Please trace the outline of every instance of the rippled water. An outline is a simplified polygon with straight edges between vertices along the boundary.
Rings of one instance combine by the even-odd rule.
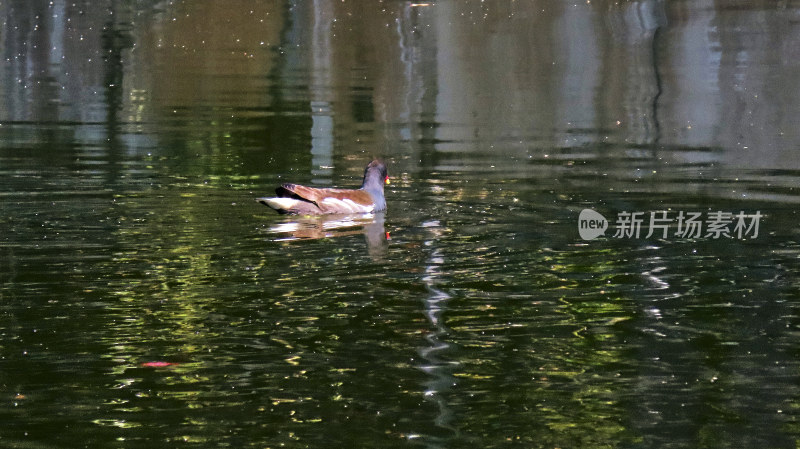
[[[557,3],[461,2],[346,4],[264,2],[2,2],[0,101],[0,447],[21,447],[246,447],[793,447],[797,446],[800,259],[798,136],[797,4],[720,6],[705,2]],[[316,185],[357,186],[365,164],[375,155],[386,159],[391,177],[385,215],[316,218],[280,216],[254,201],[285,181]],[[583,240],[578,224],[583,209],[591,209],[609,220],[605,236]],[[678,237],[677,216],[700,213],[704,232],[695,237]],[[626,213],[642,212],[640,236],[615,235]],[[716,212],[731,213],[729,236],[707,233]],[[740,239],[733,225],[739,213],[761,220]],[[665,238],[648,220],[663,210],[671,221]]]

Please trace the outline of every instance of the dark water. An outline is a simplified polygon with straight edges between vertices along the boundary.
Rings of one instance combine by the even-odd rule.
[[[800,226],[800,127],[800,5],[796,2],[442,2],[60,1],[0,1],[0,345],[0,447],[288,447],[795,448],[800,440]],[[375,155],[389,163],[388,212],[374,216],[314,219],[279,216],[254,201],[287,180],[314,185],[358,185],[365,164]],[[577,217],[588,208],[609,220],[604,237],[581,239]],[[679,235],[678,215],[698,214],[701,234]],[[638,238],[621,227],[627,212],[643,220]],[[727,235],[712,232],[715,218],[722,218]]]

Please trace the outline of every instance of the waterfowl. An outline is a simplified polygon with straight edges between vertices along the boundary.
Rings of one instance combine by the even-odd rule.
[[[317,188],[294,184],[286,183],[276,188],[276,197],[269,197],[257,198],[258,201],[282,214],[296,214],[311,215],[334,214],[369,213],[387,210],[384,194],[384,185],[389,184],[389,179],[385,164],[379,160],[373,160],[366,166],[361,187],[357,189]]]

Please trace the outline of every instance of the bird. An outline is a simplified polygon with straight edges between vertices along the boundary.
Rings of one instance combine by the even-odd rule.
[[[282,214],[314,215],[368,213],[386,211],[386,204],[384,193],[384,185],[390,184],[389,178],[386,166],[381,160],[375,159],[366,166],[362,184],[360,189],[317,188],[288,183],[283,184],[275,189],[277,197],[268,197],[256,198],[259,202]]]

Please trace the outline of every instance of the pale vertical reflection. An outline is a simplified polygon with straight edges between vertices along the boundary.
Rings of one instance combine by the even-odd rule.
[[[610,40],[606,44],[606,58],[602,67],[605,79],[604,90],[597,92],[604,104],[608,123],[623,132],[624,142],[642,145],[657,143],[661,138],[661,127],[659,122],[658,109],[662,94],[661,69],[657,55],[659,44],[659,30],[667,23],[663,3],[656,0],[646,0],[638,2],[628,2],[612,8],[606,17]]]
[[[441,233],[440,225],[438,221],[423,222],[423,227],[428,228],[433,237],[423,243],[431,250],[428,262],[425,268],[425,275],[422,280],[429,294],[423,300],[424,312],[433,330],[426,335],[427,346],[419,347],[419,353],[423,361],[418,367],[431,377],[424,383],[425,389],[424,396],[426,400],[435,404],[438,410],[434,423],[437,427],[458,433],[452,424],[454,417],[452,411],[447,403],[445,394],[455,385],[455,379],[450,372],[459,362],[443,360],[441,356],[451,345],[445,341],[450,332],[442,320],[442,315],[447,309],[447,304],[451,296],[437,287],[438,280],[440,276],[440,268],[444,262],[440,249],[434,246]],[[436,438],[432,436],[412,435],[412,437],[427,439],[425,446],[435,448],[442,447],[440,438]]]
[[[715,21],[718,20],[711,0],[699,0],[695,11],[681,24],[679,32],[672,32],[668,38],[669,47],[665,50],[672,62],[669,69],[674,72],[666,89],[667,95],[662,107],[665,111],[664,124],[666,128],[678,130],[668,134],[669,138],[665,143],[692,146],[705,146],[713,143],[721,120],[719,86],[721,53]],[[687,156],[709,157],[705,151],[701,153],[686,153]]]
[[[56,68],[55,73],[52,75],[57,79],[61,73],[58,69],[61,65],[64,54],[63,44],[65,37],[65,21],[62,19],[65,15],[65,9],[64,0],[56,0],[49,3],[52,5],[52,14],[50,14],[50,20],[52,23],[52,32],[50,36],[49,59],[50,68]]]
[[[378,121],[387,125],[383,136],[386,140],[378,144],[384,147],[392,147],[400,140],[408,143],[410,147],[418,151],[420,141],[434,141],[436,126],[429,126],[435,119],[437,112],[436,102],[438,78],[436,28],[436,8],[429,4],[417,4],[407,3],[401,5],[392,27],[392,40],[397,46],[396,67],[387,78],[385,82],[378,83],[375,90],[375,105]]]
[[[312,45],[310,74],[311,78],[309,87],[311,99],[310,103],[312,120],[311,139],[312,173],[315,177],[314,182],[330,183],[333,164],[333,113],[331,103],[332,88],[331,57],[332,52],[331,43],[331,24],[334,16],[333,9],[333,3],[325,0],[314,0],[313,5],[313,24],[311,41]]]
[[[436,57],[438,67],[448,68],[437,72],[436,120],[440,125],[451,124],[462,124],[467,127],[467,131],[447,126],[438,126],[436,138],[443,142],[456,141],[463,142],[476,133],[468,124],[472,123],[472,113],[479,108],[473,103],[477,102],[475,92],[479,91],[474,88],[471,74],[479,68],[469,66],[463,60],[464,49],[455,30],[456,26],[450,21],[452,17],[459,17],[459,4],[455,2],[442,2],[435,5],[436,16],[434,22],[436,33],[437,52]]]
[[[597,112],[594,103],[600,82],[600,50],[598,41],[595,37],[598,33],[595,23],[597,14],[596,10],[588,7],[565,8],[564,13],[556,19],[555,30],[559,30],[558,38],[553,41],[557,55],[562,55],[566,68],[562,70],[563,79],[559,93],[562,97],[556,112],[558,119],[557,123],[568,131],[575,129],[594,129],[597,125]],[[591,133],[577,132],[569,134],[570,141],[563,143],[567,145],[578,145],[591,143],[594,138]],[[560,30],[570,30],[565,33]]]
[[[414,39],[417,23],[412,14],[416,13],[415,9],[410,4],[406,4],[400,10],[401,18],[396,19],[396,26],[397,40],[400,51],[399,55],[403,70],[402,77],[405,83],[405,93],[401,108],[398,112],[397,121],[406,125],[401,128],[400,137],[404,140],[411,140],[413,136],[411,128],[416,121],[411,118],[420,107],[425,88],[419,68],[420,50],[419,42]]]
[[[636,143],[645,144],[657,142],[660,138],[660,132],[657,113],[658,101],[662,87],[656,59],[656,33],[665,23],[665,14],[663,10],[663,4],[659,1],[651,0],[627,4],[623,12],[623,19],[625,23],[625,28],[628,32],[627,44],[631,51],[630,58],[639,69],[630,73],[630,85],[626,92],[626,102],[629,106],[626,120],[630,122],[628,128],[631,135],[630,139]]]

